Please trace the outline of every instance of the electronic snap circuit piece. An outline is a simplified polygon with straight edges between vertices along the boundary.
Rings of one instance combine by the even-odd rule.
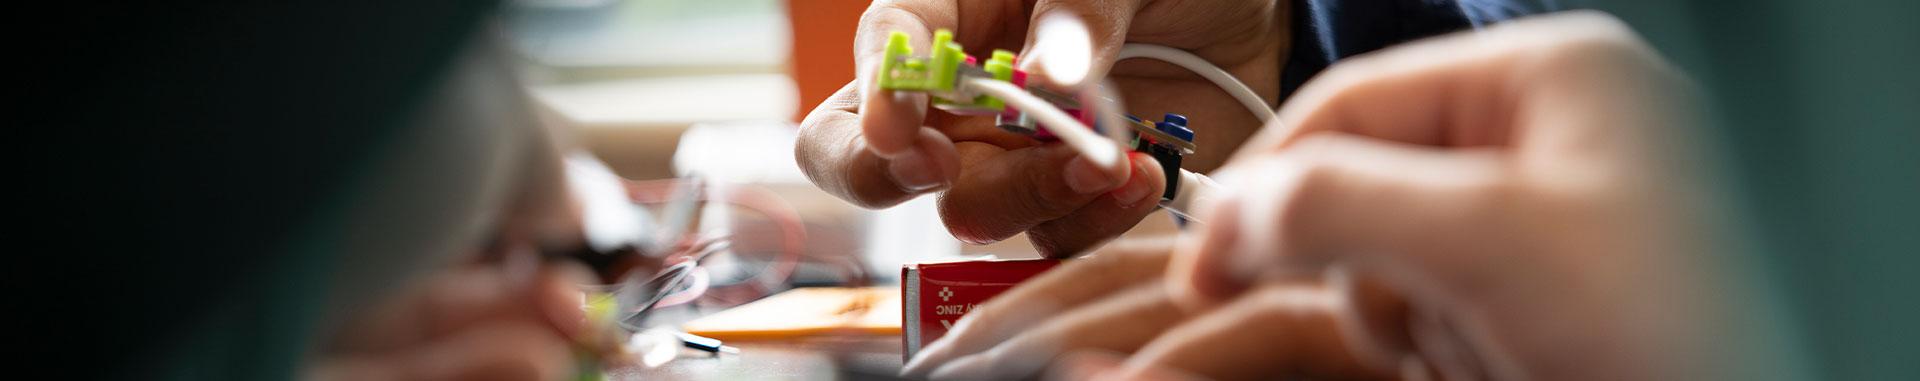
[[[1195,218],[1186,211],[1196,205],[1203,205],[1220,185],[1206,176],[1179,168],[1183,156],[1195,153],[1194,134],[1184,115],[1168,113],[1161,122],[1147,122],[1134,116],[1118,117],[1122,108],[1110,86],[1096,86],[1076,96],[1058,94],[1030,85],[1026,73],[1014,68],[1019,57],[1004,50],[996,50],[985,64],[967,55],[948,30],[936,30],[928,56],[914,57],[907,34],[895,31],[889,38],[876,79],[881,89],[929,93],[936,108],[963,115],[995,115],[999,128],[1044,141],[1060,140],[1100,167],[1114,169],[1127,163],[1117,146],[1124,145],[1158,159],[1169,180],[1160,205],[1183,221]],[[1150,58],[1185,68],[1220,87],[1264,124],[1276,117],[1266,99],[1222,69],[1200,57],[1180,49],[1148,44],[1126,43],[1119,50],[1118,60]]]
[[[1013,68],[1018,59],[1013,52],[995,49],[985,64],[966,54],[963,47],[954,41],[950,30],[935,31],[929,54],[923,57],[914,56],[907,33],[895,32],[890,36],[876,78],[881,89],[922,92],[931,95],[933,107],[958,115],[995,115],[997,125],[1004,130],[1029,136],[1040,141],[1059,141],[1059,133],[1039,121],[1031,111],[1009,106],[1007,102],[989,93],[990,84],[974,81],[991,81],[1004,82],[1057,108],[1078,124],[1098,133],[1108,128],[1125,128],[1131,131],[1132,140],[1127,145],[1158,160],[1167,175],[1167,187],[1162,200],[1173,200],[1179,191],[1181,157],[1194,152],[1193,133],[1185,116],[1169,112],[1159,123],[1149,122],[1127,114],[1125,126],[1108,126],[1101,124],[1092,105],[1103,104],[1079,97],[1052,92],[1029,84],[1026,72]]]
[[[1179,194],[1180,177],[1174,174],[1179,173],[1183,155],[1192,154],[1194,133],[1187,125],[1188,121],[1185,116],[1173,113],[1166,113],[1161,122],[1151,124],[1153,132],[1137,134],[1134,138],[1133,146],[1136,151],[1145,153],[1157,160],[1166,176],[1166,184],[1162,200],[1171,201]],[[1129,116],[1131,122],[1142,125],[1149,124],[1137,118]]]

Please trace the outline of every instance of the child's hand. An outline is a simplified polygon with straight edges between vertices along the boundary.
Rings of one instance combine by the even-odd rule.
[[[851,202],[868,207],[888,207],[921,194],[944,191],[939,203],[943,219],[954,236],[972,243],[995,242],[1026,231],[1043,255],[1068,256],[1126,231],[1152,210],[1163,190],[1165,174],[1145,156],[1135,156],[1129,170],[1107,171],[1087,162],[1063,145],[1044,145],[994,127],[993,117],[959,117],[929,109],[926,95],[877,90],[872,79],[889,33],[898,30],[911,36],[916,52],[924,52],[935,28],[954,29],[956,40],[978,57],[997,47],[1023,52],[1019,66],[1034,76],[1033,80],[1061,89],[1084,89],[1103,76],[1117,83],[1131,112],[1153,118],[1166,111],[1186,114],[1193,119],[1200,151],[1184,164],[1203,171],[1215,167],[1258,126],[1258,120],[1227,94],[1205,80],[1167,63],[1135,59],[1114,66],[1113,59],[1124,42],[1154,43],[1190,51],[1235,74],[1265,98],[1276,99],[1287,33],[1284,2],[1139,0],[945,1],[876,1],[861,19],[855,52],[859,78],[811,113],[803,123],[796,157],[815,184]]]
[[[376,307],[363,310],[344,329],[328,338],[307,370],[305,378],[315,380],[561,380],[573,374],[576,363],[572,353],[572,341],[586,330],[578,285],[585,276],[565,274],[558,267],[518,282],[505,275],[497,265],[474,265],[431,276],[408,291],[400,293]]]
[[[1699,339],[1716,337],[1716,325],[1738,322],[1717,313],[1714,266],[1703,264],[1710,249],[1698,185],[1676,149],[1685,138],[1687,98],[1684,81],[1617,21],[1594,13],[1570,13],[1514,22],[1481,32],[1425,41],[1342,63],[1303,90],[1281,118],[1289,129],[1268,129],[1222,172],[1228,195],[1201,209],[1207,223],[1169,258],[1164,251],[1111,247],[1096,256],[1061,266],[982,305],[908,364],[908,375],[969,379],[1020,378],[1051,367],[1068,378],[1129,379],[1409,378],[1414,379],[1691,379],[1684,366],[1713,366]],[[1074,352],[1120,353],[1124,360],[1088,361]],[[1144,272],[1166,267],[1165,278]]]
[[[1265,277],[1314,272],[1331,264],[1381,279],[1416,306],[1403,353],[1423,358],[1448,379],[1644,379],[1699,378],[1670,373],[1677,366],[1710,364],[1695,357],[1711,352],[1688,346],[1725,320],[1716,318],[1716,266],[1707,265],[1712,230],[1702,225],[1708,209],[1694,160],[1687,160],[1689,94],[1684,80],[1624,25],[1602,14],[1577,12],[1519,20],[1477,32],[1418,42],[1338,63],[1297,93],[1274,127],[1257,136],[1215,177],[1229,190],[1198,210],[1209,224],[1175,256],[1169,279],[1174,299],[1198,311],[1239,297]],[[1224,324],[1211,334],[1170,332],[1158,345],[1206,348],[1234,330]]]

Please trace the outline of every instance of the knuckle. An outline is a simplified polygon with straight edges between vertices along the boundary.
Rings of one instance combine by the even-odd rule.
[[[1006,189],[1014,206],[1036,220],[1047,221],[1062,218],[1085,206],[1093,200],[1097,200],[1100,194],[1088,195],[1080,194],[1068,187],[1061,177],[1063,175],[1057,167],[1062,167],[1063,161],[1053,160],[1041,160],[1031,164],[1024,170],[1025,176],[1020,184],[1028,189]]]
[[[885,171],[885,160],[868,152],[864,143],[858,134],[853,134],[830,127],[801,129],[795,148],[794,156],[803,175],[812,183],[838,198],[860,207],[874,209],[892,206],[905,201],[914,196],[901,190],[881,174]]]
[[[1045,148],[1039,149],[1022,150],[1019,166],[1019,180],[1009,185],[1014,186],[1004,190],[1009,194],[1019,195],[1016,199],[1024,208],[1037,214],[1050,217],[1045,219],[1058,218],[1076,209],[1094,198],[1094,196],[1080,194],[1072,189],[1066,182],[1068,168],[1079,155],[1076,151],[1062,148]]]
[[[1030,242],[1039,254],[1046,258],[1064,258],[1085,250],[1090,245],[1084,237],[1072,234],[1042,229],[1037,229],[1027,232]]]
[[[1031,184],[1033,189],[1027,192],[1013,192],[1021,196],[1013,197],[1020,207],[1041,214],[1058,216],[1074,209],[1085,202],[1085,198],[1064,185],[1059,179],[1054,177],[1058,174],[1037,170],[1031,170],[1027,172],[1026,184]]]
[[[949,193],[940,194],[937,204],[937,210],[943,224],[955,238],[970,244],[988,244],[1004,240],[1018,233],[1021,229],[1014,227],[999,214],[990,212],[973,203],[965,202]]]

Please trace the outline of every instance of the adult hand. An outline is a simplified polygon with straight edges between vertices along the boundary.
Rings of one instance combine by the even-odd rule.
[[[967,243],[994,243],[1025,231],[1041,253],[1054,257],[1074,254],[1125,231],[1154,209],[1166,176],[1148,157],[1136,154],[1125,168],[1102,168],[1080,157],[1066,145],[1041,143],[997,129],[991,117],[965,117],[929,110],[926,95],[878,90],[873,77],[890,31],[906,32],[923,53],[934,29],[954,29],[956,40],[978,57],[996,47],[1024,52],[1018,65],[1040,84],[1069,91],[1086,88],[1103,77],[1115,82],[1135,115],[1181,112],[1193,119],[1200,151],[1185,162],[1190,169],[1210,170],[1260,124],[1237,102],[1209,82],[1170,64],[1145,60],[1113,62],[1123,42],[1153,43],[1190,51],[1231,72],[1271,102],[1276,98],[1287,33],[1284,2],[1145,0],[938,1],[934,0],[875,1],[860,21],[855,53],[859,77],[813,111],[803,122],[795,155],[812,182],[838,196],[863,207],[887,207],[925,193],[942,192],[939,211],[953,235]]]
[[[1379,280],[1412,305],[1399,338],[1380,338],[1374,343],[1388,353],[1378,370],[1389,371],[1415,357],[1446,379],[1646,379],[1697,378],[1677,371],[1702,364],[1697,338],[1713,336],[1715,268],[1701,263],[1712,247],[1697,175],[1684,158],[1689,93],[1684,80],[1619,21],[1599,13],[1575,12],[1515,21],[1478,32],[1423,41],[1336,64],[1297,93],[1275,126],[1253,139],[1216,178],[1229,190],[1199,210],[1208,222],[1197,239],[1184,242],[1168,277],[1174,299],[1196,312],[1250,297],[1260,279],[1318,271],[1332,265]],[[1210,333],[1171,331],[1128,360],[1127,367],[1188,369],[1212,353],[1234,350],[1214,340],[1252,323],[1224,323]],[[1238,374],[1287,374],[1286,365],[1243,361]]]

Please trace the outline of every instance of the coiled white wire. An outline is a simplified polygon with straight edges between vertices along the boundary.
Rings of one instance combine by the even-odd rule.
[[[1186,51],[1169,47],[1149,44],[1130,43],[1124,45],[1118,55],[1117,61],[1135,58],[1150,58],[1174,64],[1200,75],[1231,95],[1245,107],[1263,123],[1270,121],[1276,114],[1257,93],[1223,69],[1208,62],[1204,59]]]
[[[1114,137],[1103,139],[1090,128],[1052,104],[1010,83],[984,77],[968,77],[962,85],[1002,100],[1008,105],[1031,115],[1067,144],[1097,165],[1114,171],[1126,163],[1118,132],[1122,113],[1118,97],[1112,91],[1110,83],[1098,87],[1095,98],[1103,102],[1102,107],[1092,107],[1100,123],[1113,126]],[[1224,70],[1189,52],[1164,46],[1145,44],[1124,44],[1117,59],[1150,58],[1174,64],[1198,74],[1228,93],[1264,124],[1271,121],[1276,114],[1256,92]],[[1193,220],[1189,209],[1202,197],[1220,186],[1204,175],[1181,169],[1177,175],[1181,187],[1175,197],[1161,203],[1167,210]]]

